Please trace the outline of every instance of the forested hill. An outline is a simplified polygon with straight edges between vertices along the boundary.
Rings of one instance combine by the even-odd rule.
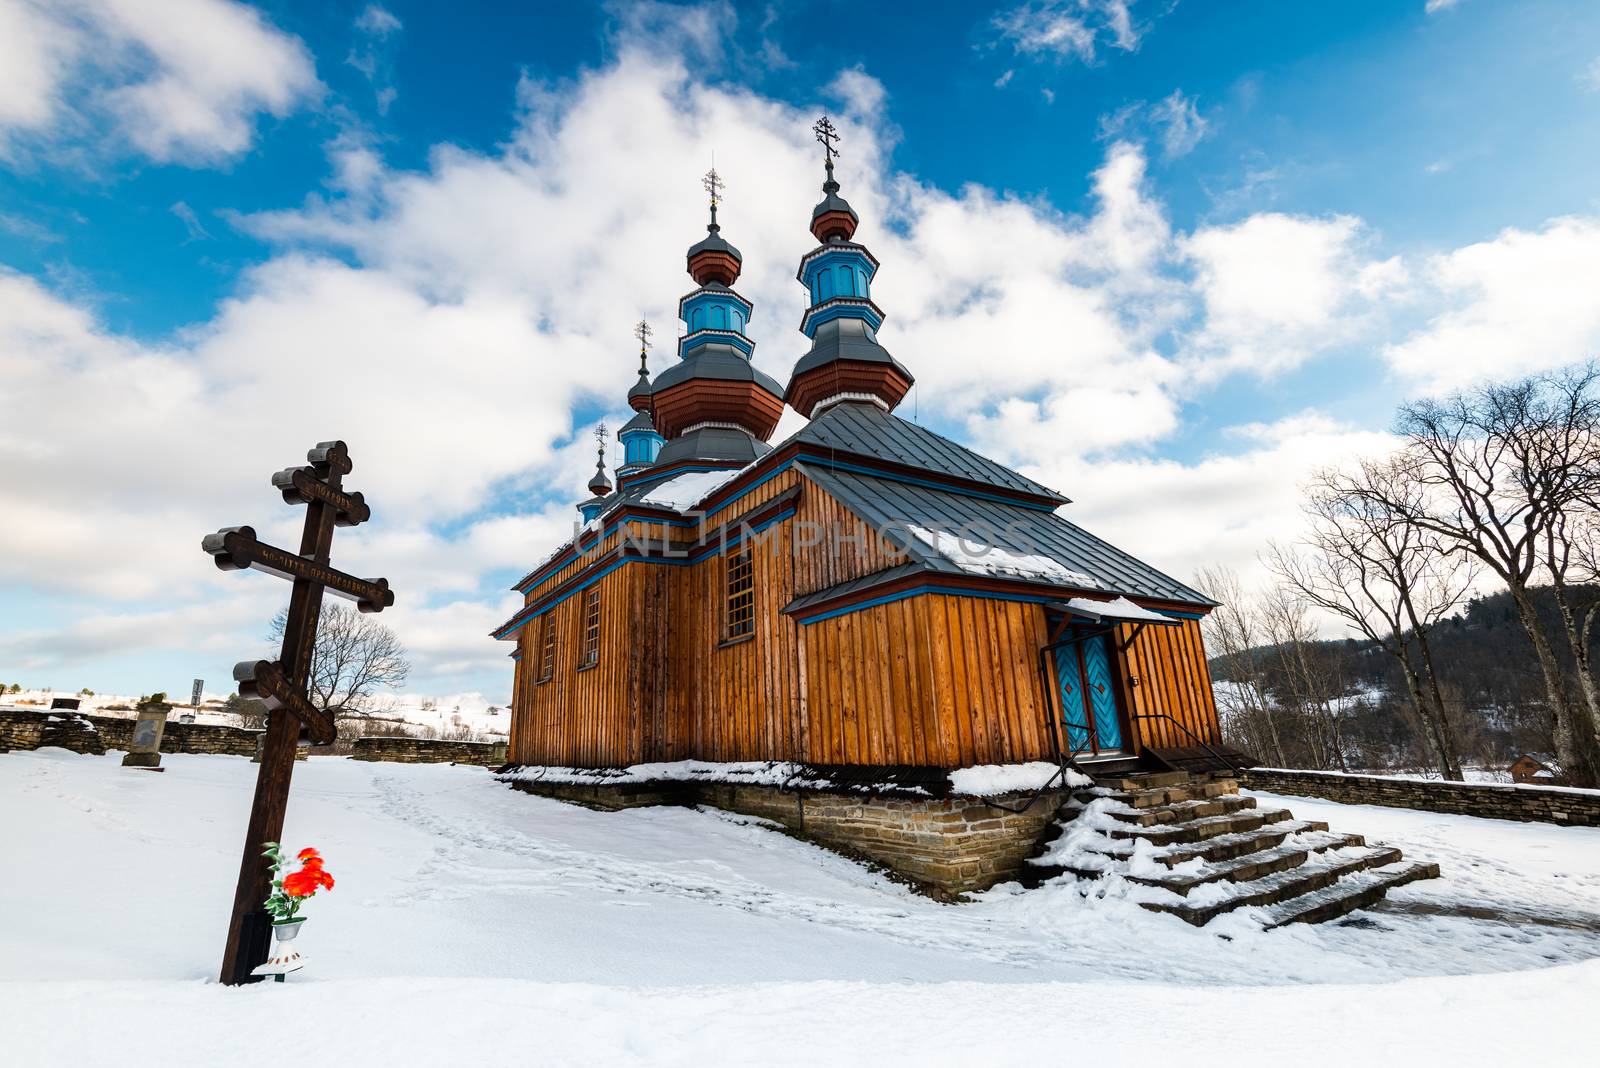
[[[1277,733],[1285,761],[1293,766],[1336,767],[1338,749],[1352,768],[1426,768],[1429,764],[1400,669],[1391,656],[1367,641],[1352,639],[1305,642],[1303,661],[1284,645],[1257,646],[1250,652],[1274,712],[1281,720]],[[1465,760],[1502,767],[1524,752],[1549,753],[1552,747],[1542,674],[1509,592],[1472,599],[1459,613],[1441,622],[1430,634],[1433,656]],[[1214,656],[1210,663],[1229,738],[1267,760],[1275,759],[1255,717],[1246,714],[1238,693],[1246,675],[1228,657]],[[1573,664],[1552,591],[1545,587],[1534,592],[1542,620],[1570,681]],[[1600,596],[1600,586],[1571,590],[1579,611]]]

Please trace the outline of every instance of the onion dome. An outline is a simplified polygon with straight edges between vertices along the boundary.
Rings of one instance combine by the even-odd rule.
[[[645,353],[641,351],[640,367],[637,381],[628,391],[627,400],[630,407],[637,412],[648,411],[651,405],[651,399],[653,391],[647,365],[647,361]]]
[[[846,200],[838,195],[841,187],[834,177],[834,166],[831,154],[825,160],[826,179],[823,185],[824,199],[815,206],[810,229],[817,240],[824,243],[834,240],[850,241],[859,223],[859,217]]]
[[[640,341],[640,363],[638,380],[628,393],[628,402],[636,413],[619,431],[617,436],[624,449],[623,463],[617,468],[618,488],[625,488],[629,479],[652,466],[665,442],[657,431],[651,412],[654,391],[648,372],[648,351],[653,331],[647,321],[641,320],[635,328],[635,335]]]
[[[687,269],[691,277],[700,285],[715,283],[730,287],[737,279],[742,269],[742,256],[738,249],[720,236],[720,227],[716,219],[716,204],[713,200],[710,211],[710,221],[707,227],[708,236],[689,248],[687,255]]]
[[[775,429],[784,407],[782,386],[750,363],[755,345],[745,333],[754,306],[729,286],[738,276],[742,262],[738,251],[721,237],[715,214],[723,183],[713,168],[704,183],[712,198],[708,237],[690,248],[686,263],[698,287],[680,300],[679,315],[687,329],[678,346],[679,362],[657,376],[651,386],[650,407],[654,428],[668,442],[656,458],[656,466],[695,459],[717,465],[744,464],[770,451],[765,442]]]
[[[605,499],[611,494],[612,486],[606,474],[604,456],[606,429],[603,422],[596,427],[595,434],[597,442],[597,460],[596,471],[589,481],[587,488],[593,496],[589,499],[579,503],[578,508],[585,522],[593,521],[602,512]]]
[[[879,264],[866,247],[852,241],[859,218],[839,192],[840,187],[834,176],[835,130],[825,115],[813,128],[825,151],[824,199],[814,209],[810,230],[822,244],[803,258],[796,278],[809,290],[811,302],[799,328],[812,342],[812,348],[796,363],[787,391],[787,402],[805,417],[813,418],[831,404],[846,401],[870,402],[892,412],[913,384],[915,378],[878,343],[876,333],[885,315],[870,297],[870,286]]]

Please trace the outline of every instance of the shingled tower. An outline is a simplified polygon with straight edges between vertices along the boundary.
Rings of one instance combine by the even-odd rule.
[[[812,128],[824,148],[826,177],[822,187],[824,196],[814,209],[810,230],[821,244],[802,259],[797,277],[807,288],[812,302],[799,327],[813,343],[810,351],[797,362],[787,390],[787,402],[802,415],[813,419],[832,404],[842,401],[871,402],[891,412],[911,387],[914,377],[877,342],[876,333],[885,315],[870,297],[870,285],[879,263],[865,246],[852,241],[860,218],[840,193],[834,173],[836,131],[826,115]]]
[[[714,168],[704,179],[711,203],[707,236],[688,250],[687,269],[699,288],[680,299],[679,314],[688,330],[679,343],[680,362],[655,378],[651,400],[655,428],[667,441],[656,460],[656,471],[744,466],[770,451],[766,441],[776,427],[783,410],[782,386],[752,366],[753,343],[744,333],[753,305],[729,287],[738,277],[743,263],[739,250],[722,237],[716,215],[723,185]]]

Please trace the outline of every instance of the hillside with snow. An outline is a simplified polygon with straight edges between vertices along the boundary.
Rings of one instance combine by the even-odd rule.
[[[49,751],[0,754],[0,986],[7,1063],[43,1066],[274,1065],[302,1055],[345,1068],[407,1064],[960,1065],[1147,1062],[1347,1066],[1358,1048],[1406,1064],[1501,1065],[1593,1062],[1592,1008],[1600,996],[1600,831],[1291,800],[1296,811],[1440,862],[1444,877],[1396,889],[1384,905],[1333,924],[1266,931],[1238,913],[1201,928],[1143,910],[1112,887],[1060,881],[1026,893],[1004,885],[963,906],[940,905],[869,869],[740,816],[678,807],[602,813],[512,791],[481,768],[379,764],[316,756],[296,769],[285,844],[320,848],[338,885],[308,904],[300,946],[311,964],[284,983],[231,989],[214,984],[256,767],[239,757],[167,756],[159,776],[120,768],[116,760]]]

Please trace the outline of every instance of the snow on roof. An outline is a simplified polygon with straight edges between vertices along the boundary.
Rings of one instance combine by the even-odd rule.
[[[1111,619],[1135,622],[1166,623],[1170,624],[1176,621],[1170,617],[1141,607],[1124,597],[1118,597],[1109,601],[1104,601],[1085,598],[1074,598],[1067,601],[1068,609],[1079,614],[1104,619]]]
[[[1015,552],[992,545],[972,542],[957,534],[944,531],[932,531],[916,525],[906,525],[909,533],[965,572],[976,574],[1030,578],[1083,588],[1098,589],[1104,585],[1092,576],[1070,568],[1047,556]]]
[[[672,509],[680,512],[688,510],[740,474],[744,469],[738,469],[695,472],[677,476],[651,488],[639,499],[639,503]]]

